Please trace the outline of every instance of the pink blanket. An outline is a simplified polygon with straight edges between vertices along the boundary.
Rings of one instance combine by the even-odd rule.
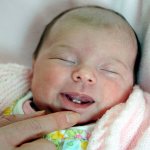
[[[138,86],[135,86],[132,93],[131,94],[126,102],[127,103],[122,103],[112,108],[108,111],[104,115],[101,119],[99,119],[96,125],[89,142],[88,149],[89,150],[134,150],[149,150],[150,148],[150,94],[147,93],[142,91]]]

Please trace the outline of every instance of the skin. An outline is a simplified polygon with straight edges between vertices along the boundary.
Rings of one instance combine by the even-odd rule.
[[[5,150],[3,149],[12,150],[32,150],[34,149],[39,150],[44,149],[42,150],[47,150],[51,149],[52,150],[56,150],[56,149],[55,145],[50,142],[50,141],[43,139],[43,135],[50,132],[61,129],[64,129],[72,126],[77,123],[80,117],[79,114],[71,112],[60,112],[47,115],[46,116],[44,111],[40,111],[42,112],[35,112],[34,114],[22,115],[2,116],[0,118],[0,149]],[[61,120],[61,124],[59,123]]]
[[[65,23],[58,23],[53,29],[51,33],[45,42],[37,58],[33,63],[33,67],[32,84],[31,88],[33,93],[34,101],[39,109],[43,109],[49,112],[56,112],[64,110],[69,110],[80,113],[81,117],[79,123],[85,123],[97,120],[99,118],[104,114],[104,112],[113,106],[126,100],[132,89],[133,83],[133,69],[137,51],[136,50],[137,48],[135,38],[129,27],[125,24],[122,28],[107,26],[109,27],[94,28],[83,24],[79,26],[74,27],[70,30],[66,30]],[[64,95],[64,93],[74,95],[78,98],[89,96],[95,102],[87,106],[83,104],[76,104],[68,100]]]

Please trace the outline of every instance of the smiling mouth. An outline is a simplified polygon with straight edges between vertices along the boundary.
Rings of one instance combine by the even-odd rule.
[[[80,104],[84,105],[87,104],[91,104],[95,103],[94,99],[89,96],[81,94],[71,93],[62,93],[62,95],[66,97],[66,99],[76,104]]]

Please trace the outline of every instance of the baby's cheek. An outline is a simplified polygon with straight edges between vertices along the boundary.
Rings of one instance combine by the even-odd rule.
[[[106,103],[107,104],[111,106],[112,105],[120,103],[126,100],[127,96],[129,93],[129,89],[119,86],[121,85],[115,84],[110,84],[107,88],[106,90],[105,88],[105,94],[104,98],[105,96],[104,100]]]
[[[55,85],[59,84],[60,85],[62,81],[63,81],[66,76],[66,72],[64,73],[60,67],[55,66],[51,66],[51,68],[47,69],[43,75],[43,79],[48,83],[46,84],[51,84],[55,86]]]

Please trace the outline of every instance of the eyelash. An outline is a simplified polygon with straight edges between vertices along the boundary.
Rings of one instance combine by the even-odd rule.
[[[64,61],[70,63],[75,64],[75,62],[73,61],[61,58],[49,58],[52,59],[56,59]]]
[[[115,74],[120,74],[117,72],[106,69],[102,69],[100,70],[104,71]]]

